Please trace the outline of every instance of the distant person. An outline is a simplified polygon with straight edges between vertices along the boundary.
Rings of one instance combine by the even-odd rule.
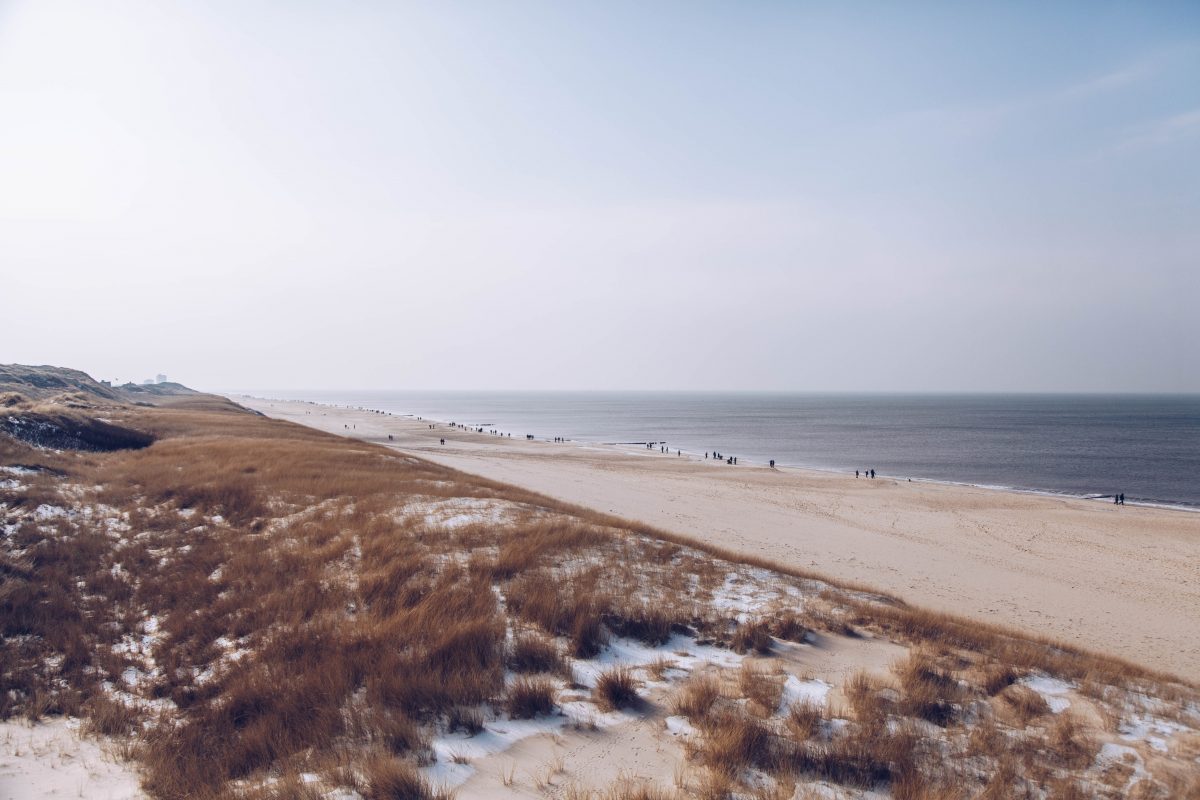
[[[875,471],[876,470],[872,469],[870,471],[870,476],[873,480],[876,476]]]
[[[440,439],[440,444],[444,446],[445,444],[445,439],[443,438]]]
[[[1122,492],[1120,495],[1120,503],[1121,505],[1125,505],[1125,496]]]
[[[860,476],[860,471],[856,469],[855,474],[857,480]]]
[[[769,462],[770,468],[774,469],[775,465],[775,461],[772,458]]]

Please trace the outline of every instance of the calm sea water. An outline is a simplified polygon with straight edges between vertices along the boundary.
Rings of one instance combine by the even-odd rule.
[[[750,461],[833,470],[876,469],[877,474],[1086,496],[1125,492],[1127,501],[1200,508],[1200,395],[1155,396],[1043,395],[890,395],[549,392],[278,392],[256,391],[255,395],[356,406],[498,428],[515,436],[564,437],[578,441],[604,443],[658,441],[694,454],[716,451]]]

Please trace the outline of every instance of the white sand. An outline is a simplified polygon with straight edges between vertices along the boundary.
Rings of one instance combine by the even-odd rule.
[[[337,433],[375,440],[464,471],[516,485],[793,567],[811,570],[838,580],[867,584],[917,604],[1011,626],[1118,656],[1194,680],[1200,679],[1200,514],[948,485],[865,479],[810,471],[720,464],[633,449],[524,441],[437,427],[406,418],[292,402],[233,399],[265,413]]]

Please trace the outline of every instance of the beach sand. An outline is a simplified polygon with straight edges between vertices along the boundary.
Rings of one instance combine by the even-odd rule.
[[[258,400],[234,395],[235,401],[266,414],[340,434],[381,442],[459,470],[508,483],[777,563],[881,590],[913,604],[1013,627],[1170,672],[1192,681],[1200,680],[1200,513],[920,482],[915,482],[743,464],[736,466],[639,448],[528,441],[517,431],[511,439],[438,426],[436,430],[412,418],[298,402]]]

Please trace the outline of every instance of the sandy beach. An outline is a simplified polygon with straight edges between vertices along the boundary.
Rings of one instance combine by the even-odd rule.
[[[512,484],[778,563],[879,589],[914,604],[1022,629],[1198,680],[1200,659],[1200,514],[975,488],[746,465],[736,466],[634,448],[502,438],[396,416],[296,402],[262,400],[236,396],[234,400],[267,415],[386,444],[463,471]]]

